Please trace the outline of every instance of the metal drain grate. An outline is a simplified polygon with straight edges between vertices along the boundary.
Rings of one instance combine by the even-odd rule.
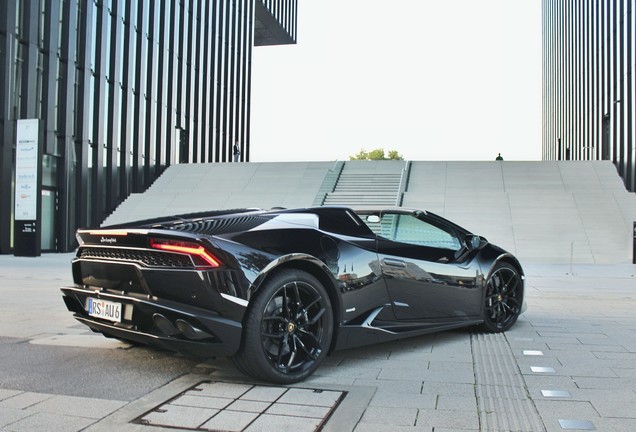
[[[177,428],[199,431],[249,432],[273,430],[293,430],[299,432],[311,432],[320,431],[345,396],[347,392],[317,389],[277,387],[215,381],[205,381],[194,386],[172,399],[146,413],[133,421],[133,423],[153,426]]]

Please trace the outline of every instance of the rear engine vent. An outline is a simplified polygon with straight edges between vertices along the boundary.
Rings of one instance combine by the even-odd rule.
[[[136,249],[112,248],[101,248],[87,247],[81,249],[79,258],[86,259],[96,259],[138,262],[150,267],[187,268],[193,268],[194,266],[190,257],[184,254],[180,254],[156,251]]]

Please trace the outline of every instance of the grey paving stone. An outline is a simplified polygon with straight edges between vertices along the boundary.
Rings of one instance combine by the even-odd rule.
[[[318,372],[320,376],[326,376],[338,378],[351,379],[365,378],[366,379],[376,379],[381,371],[381,369],[377,367],[359,367],[352,363],[347,366],[340,366],[324,368],[319,368]]]
[[[586,401],[558,400],[536,400],[535,405],[543,419],[553,418],[584,419],[593,420],[599,417],[599,413],[594,408],[590,402]]]
[[[144,416],[142,420],[146,421],[153,425],[160,425],[176,427],[197,428],[219,412],[219,410],[206,408],[181,406],[167,404],[161,406],[161,410],[154,411]]]
[[[456,428],[451,429],[447,428],[441,428],[437,427],[433,429],[431,429],[435,432],[471,432],[469,431],[477,432],[481,430],[477,428],[469,428],[471,429],[460,428],[462,429]]]
[[[416,352],[392,353],[391,358],[393,360],[399,360],[420,361],[424,362],[437,361],[467,362],[471,362],[472,356],[470,353],[464,352],[447,352],[441,349],[439,349],[434,352],[422,352],[420,353]]]
[[[470,337],[468,333],[464,334],[457,333],[461,336],[456,336],[454,340],[446,340],[439,338],[436,342],[433,348],[432,354],[440,353],[449,356],[462,357],[471,355]],[[445,333],[442,333],[441,336],[449,336]]]
[[[381,370],[377,378],[380,380],[386,379],[387,380],[418,381],[423,381],[426,379],[435,380],[432,376],[431,372],[426,369],[418,368],[405,368],[403,369],[391,369]]]
[[[625,432],[631,432],[636,431],[636,418],[599,418],[594,420],[594,423],[598,431]]]
[[[528,370],[529,367],[538,365],[550,367],[555,368],[559,368],[563,365],[556,356],[552,357],[542,356],[526,356],[522,357],[516,357],[515,362],[519,365],[520,369],[524,370]]]
[[[236,400],[236,401],[227,406],[225,409],[231,411],[240,411],[256,413],[261,413],[271,406],[270,402],[253,401],[245,400]]]
[[[194,393],[198,391],[200,396],[207,396],[227,398],[237,399],[248,391],[253,387],[252,385],[235,383],[217,382],[213,382],[209,383],[200,383],[193,391]]]
[[[273,431],[282,432],[312,432],[316,430],[320,424],[320,420],[303,417],[284,416],[264,414],[259,417],[245,429],[245,432],[269,432]]]
[[[339,376],[332,376],[328,374],[330,372],[321,372],[319,367],[318,372],[314,374],[303,382],[310,386],[327,386],[332,385],[345,386],[349,386],[354,385],[356,378],[347,378]]]
[[[389,429],[386,424],[382,424],[361,423],[356,426],[353,432],[432,432],[433,428],[429,426],[405,426],[391,425]],[[452,432],[460,432],[456,430]]]
[[[280,415],[299,417],[306,417],[319,419],[323,419],[327,416],[331,409],[327,407],[304,405],[299,405],[279,403],[275,403],[269,407],[266,412],[267,414]]]
[[[628,352],[606,352],[592,351],[592,353],[596,358],[604,360],[624,360],[634,362],[636,362],[636,353]],[[634,364],[636,363],[631,363]]]
[[[269,402],[274,402],[288,390],[282,387],[255,386],[240,397],[240,399],[256,401]]]
[[[472,358],[470,362],[439,361],[431,361],[428,370],[435,374],[439,373],[444,374],[452,373],[464,375],[464,379],[466,378],[465,376],[474,374]]]
[[[291,388],[276,402],[283,403],[329,407],[333,407],[341,396],[343,392],[337,391],[303,389],[295,388]]]
[[[428,410],[419,410],[416,425],[419,427],[431,427],[436,431],[440,428],[447,428],[453,430],[472,430],[479,427],[479,418],[477,412],[465,411]]]
[[[600,378],[596,377],[572,377],[573,380],[580,389],[611,389],[629,388],[636,389],[636,379],[626,378],[610,378],[604,377]]]
[[[102,418],[127,404],[128,402],[120,401],[69,396],[56,395],[28,408],[27,411],[46,412],[60,415],[98,419]]]
[[[460,411],[464,411],[477,412],[477,400],[473,397],[466,397],[450,396],[442,395],[437,398],[437,402],[434,408],[439,410]]]
[[[3,430],[14,432],[31,432],[36,431],[59,432],[73,432],[80,431],[94,423],[95,420],[91,419],[53,414],[51,413],[36,413],[30,416],[13,423],[3,428]]]
[[[197,392],[187,392],[187,393],[170,402],[172,405],[176,405],[202,408],[223,409],[234,401],[234,399],[203,396],[199,396]]]
[[[8,398],[13,397],[23,392],[22,391],[14,390],[12,390],[0,389],[0,401],[1,401]]]
[[[571,365],[567,367],[561,367],[557,372],[557,374],[563,374],[571,376],[582,377],[588,377],[613,378],[619,378],[619,375],[613,369],[605,367],[601,367],[600,365],[596,367],[592,366],[575,366]]]
[[[475,384],[475,373],[471,367],[466,366],[453,372],[452,370],[444,371],[445,372],[428,371],[430,372],[429,376],[424,378],[424,381],[431,382],[457,383],[466,384]]]
[[[615,338],[600,339],[582,338],[578,338],[582,345],[586,346],[591,351],[596,351],[598,347],[602,347],[603,351],[629,351],[629,342],[625,343],[625,342],[619,339]],[[611,347],[617,348],[612,350]],[[615,335],[619,337],[621,335]]]
[[[418,409],[414,408],[398,408],[376,407],[368,407],[361,419],[360,423],[365,423],[391,425],[402,426],[414,426],[418,415]]]
[[[401,348],[399,345],[387,344],[380,346],[376,346],[372,345],[344,351],[340,353],[335,353],[331,355],[341,361],[345,359],[354,358],[369,359],[367,358],[382,359],[388,359],[392,354],[392,350]]]
[[[428,381],[423,381],[421,388],[421,393],[424,394],[444,395],[448,396],[471,397],[475,396],[475,384],[455,383],[448,383]]]
[[[429,361],[432,356],[433,358],[432,349],[432,345],[427,349],[418,350],[412,351],[394,351],[390,353],[389,359],[399,361],[421,361],[425,362]]]
[[[557,358],[561,365],[566,366],[576,366],[595,365],[608,367],[608,365],[601,361],[590,351],[562,351],[564,350],[554,351],[544,351],[545,357],[549,357],[553,356]]]
[[[630,368],[612,367],[611,369],[613,373],[614,373],[620,378],[636,378],[636,368]]]
[[[573,381],[571,377],[554,375],[525,375],[524,380],[529,389],[560,389],[569,390],[578,388],[577,383]]]
[[[363,361],[355,360],[355,361],[346,359],[338,366],[341,367],[370,368],[390,369],[413,368],[429,369],[429,360],[411,359],[398,359],[400,360],[391,359],[387,360],[383,359],[367,359]]]
[[[610,397],[606,399],[593,399],[591,403],[594,408],[598,413],[602,417],[625,418],[634,418],[636,414],[636,401],[628,401]]]
[[[381,392],[375,394],[369,406],[378,407],[411,408],[434,409],[436,408],[437,395],[408,394]]]
[[[211,430],[233,432],[239,432],[244,429],[258,417],[259,413],[247,412],[221,411],[201,426],[201,428]]]
[[[592,345],[594,346],[580,344],[566,343],[555,341],[554,342],[550,341],[551,342],[546,342],[546,344],[550,350],[557,351],[564,350],[573,351],[577,350],[582,351],[603,352],[625,353],[629,351],[620,345]]]
[[[387,380],[378,380],[356,379],[353,384],[356,386],[368,386],[377,387],[376,393],[381,393],[386,392],[391,393],[414,394],[421,394],[422,383],[419,381]]]
[[[535,338],[537,342],[543,343],[550,349],[556,346],[573,346],[578,347],[579,350],[589,350],[589,347],[583,344],[575,337],[562,337],[546,336],[544,337],[539,337]]]
[[[0,401],[0,408],[7,408],[24,409],[41,402],[54,397],[54,395],[41,393],[27,392],[23,392],[13,396]]]
[[[595,401],[605,401],[628,402],[636,402],[636,390],[627,386],[622,388],[602,389],[580,389],[578,388],[569,390],[573,400],[583,400],[592,402],[594,404]]]
[[[19,420],[27,417],[34,414],[20,409],[10,408],[0,408],[0,430],[4,430],[4,427]]]
[[[578,338],[576,339],[584,338],[588,338],[602,340],[607,340],[609,339],[607,335],[602,333],[595,332],[585,333],[581,333],[573,331],[570,327],[566,327],[563,332],[552,331],[548,331],[542,330],[538,331],[539,336],[544,337],[567,338]]]

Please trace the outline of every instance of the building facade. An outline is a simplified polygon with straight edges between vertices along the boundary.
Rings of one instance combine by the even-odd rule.
[[[635,58],[635,23],[634,12],[636,0],[542,0],[543,40],[543,108],[542,152],[544,160],[612,160],[629,191],[636,192],[635,114],[634,105],[636,84],[634,72]]]
[[[130,194],[142,192],[170,165],[175,163],[232,162],[232,145],[238,141],[241,149],[240,161],[250,161],[250,87],[253,46],[296,43],[297,0],[2,0],[0,7],[0,253],[10,253],[14,248],[15,205],[20,196],[16,191],[16,138],[20,119],[38,119],[38,187],[37,194],[38,230],[42,251],[70,251],[76,246],[74,233],[78,227],[96,226]]]

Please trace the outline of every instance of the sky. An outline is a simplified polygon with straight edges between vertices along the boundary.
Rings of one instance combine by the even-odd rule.
[[[347,160],[362,149],[396,150],[407,160],[494,160],[499,152],[505,160],[541,160],[541,0],[327,0],[298,0],[298,33],[296,45],[257,47],[253,51],[250,161],[254,162]]]

